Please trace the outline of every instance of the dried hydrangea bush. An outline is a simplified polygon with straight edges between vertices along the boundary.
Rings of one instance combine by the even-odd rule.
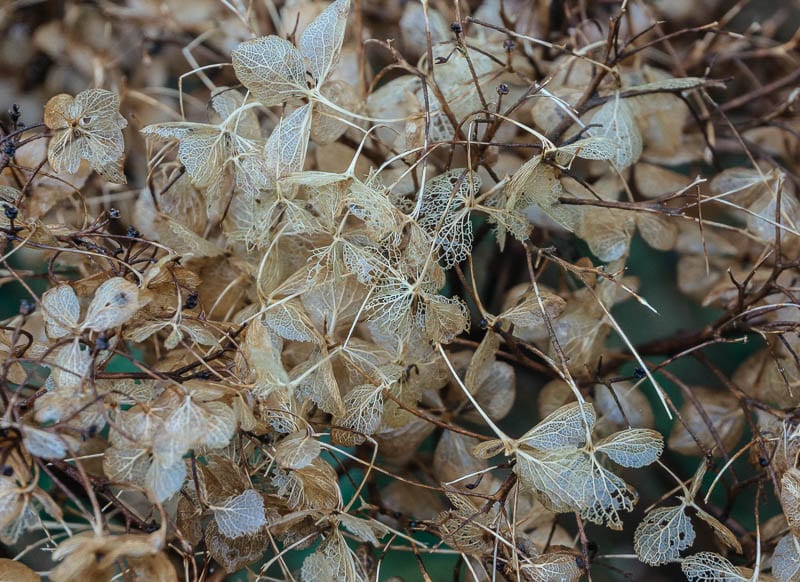
[[[800,204],[798,198],[800,60],[797,5],[754,13],[746,0],[689,2],[512,0],[362,1],[127,0],[119,2],[15,2],[0,8],[1,96],[10,112],[0,119],[0,282],[8,315],[0,331],[0,575],[18,580],[221,580],[238,571],[240,579],[356,582],[379,579],[561,581],[618,579],[800,581],[800,340]],[[696,316],[680,331],[670,322],[676,305]]]

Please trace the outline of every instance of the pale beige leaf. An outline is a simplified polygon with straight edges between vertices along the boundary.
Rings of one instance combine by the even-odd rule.
[[[565,551],[553,550],[531,560],[527,560],[521,564],[521,571],[534,582],[579,582],[584,572],[578,565],[578,558],[575,554]]]
[[[448,491],[447,496],[454,508],[444,513],[438,517],[441,538],[447,543],[462,552],[475,553],[486,551],[491,545],[485,529],[487,527],[488,515],[477,508],[471,502],[469,497]]]
[[[800,581],[800,540],[791,533],[782,537],[775,548],[772,559],[772,574],[781,582],[796,582]]]
[[[651,199],[682,190],[691,183],[691,179],[684,174],[656,165],[643,162],[639,162],[636,166],[634,177],[635,184],[638,191],[646,198]]]
[[[580,139],[570,144],[559,147],[556,152],[557,159],[561,165],[570,165],[574,157],[593,160],[608,160],[615,159],[617,152],[617,145],[610,139],[606,137],[596,136]]]
[[[731,562],[719,555],[711,552],[701,552],[685,558],[681,562],[681,569],[690,582],[749,582],[750,577],[745,575],[741,569],[734,566]]]
[[[116,93],[101,89],[91,89],[82,92],[74,97],[64,94],[58,95],[49,100],[45,108],[44,119],[45,123],[53,132],[48,148],[48,160],[52,169],[57,172],[63,169],[71,174],[77,172],[82,160],[88,160],[93,168],[109,179],[118,183],[125,183],[125,177],[119,169],[124,150],[122,128],[126,127],[127,122],[119,113],[119,97]]]
[[[544,419],[520,438],[518,442],[540,450],[555,450],[563,447],[580,446],[586,441],[587,434],[593,429],[596,418],[593,405],[589,403],[580,404],[576,402],[562,406]]]
[[[286,436],[276,445],[275,454],[275,460],[281,467],[289,469],[299,469],[307,466],[320,454],[321,448],[320,442],[305,431],[299,431]]]
[[[479,459],[487,459],[503,452],[504,448],[503,441],[496,439],[485,441],[473,447],[472,454]]]
[[[313,355],[293,369],[291,373],[292,381],[298,397],[312,399],[322,410],[341,417],[345,412],[344,405],[339,386],[334,373],[331,361],[324,351]]]
[[[692,546],[695,539],[695,532],[691,522],[685,511],[685,505],[657,508],[647,514],[637,527],[634,534],[634,548],[638,559],[652,566],[664,564],[680,559],[680,552]]]
[[[740,439],[745,427],[745,417],[737,399],[729,393],[693,387],[696,398],[705,411],[725,448],[730,451]],[[680,409],[681,416],[690,427],[707,451],[714,448],[715,457],[722,454],[706,422],[692,402],[688,399]],[[668,447],[673,451],[692,456],[701,454],[701,450],[692,436],[682,423],[676,422],[668,440]]]
[[[318,552],[309,555],[304,559],[301,571],[301,578],[302,582],[315,582],[318,580],[338,580],[336,576],[335,564],[330,561],[327,556]]]
[[[329,580],[339,582],[366,582],[366,576],[357,562],[344,537],[338,529],[334,529],[319,546],[316,552],[305,559],[301,571],[301,578],[303,582],[316,582],[320,580]]]
[[[671,250],[676,245],[678,234],[678,229],[674,221],[660,215],[646,212],[636,214],[636,225],[640,234],[647,244],[658,250],[665,251]]]
[[[588,244],[591,251],[596,257],[605,262],[612,262],[627,255],[634,230],[635,221],[633,216],[628,212],[616,209],[604,208],[597,208],[590,211],[582,211],[574,232]]]
[[[514,367],[508,363],[500,361],[492,361],[483,371],[475,397],[483,411],[493,420],[503,419],[512,409],[516,400],[516,375]],[[479,413],[472,408],[465,411],[464,418],[477,423],[481,422]]]
[[[205,430],[200,439],[198,445],[213,449],[223,448],[228,445],[236,432],[237,424],[235,412],[231,407],[224,403],[219,401],[205,402],[202,407],[205,418]]]
[[[443,343],[448,343],[468,327],[469,323],[469,313],[465,304],[459,297],[447,297],[436,294],[428,296],[418,309],[417,318],[418,325],[432,342]]]
[[[516,171],[506,187],[506,197],[505,208],[512,212],[524,210],[527,206],[536,205],[556,222],[568,230],[573,231],[577,228],[580,214],[576,206],[565,205],[560,203],[558,198],[566,195],[559,179],[557,170],[552,166],[541,161],[541,156],[536,156],[527,162]]]
[[[0,475],[0,528],[5,528],[15,520],[20,514],[23,509],[25,502],[24,490],[22,490],[14,479]]]
[[[795,466],[784,473],[781,479],[781,504],[789,526],[795,534],[800,533],[800,471]]]
[[[625,100],[621,98],[618,93],[609,97],[607,101],[594,113],[589,122],[590,128],[586,131],[590,136],[603,137],[610,139],[616,146],[616,151],[612,161],[617,168],[621,170],[635,163],[642,154],[642,137],[631,110]]]
[[[82,387],[84,382],[89,378],[92,359],[90,350],[83,345],[79,341],[75,340],[57,349],[51,370],[51,378],[57,387],[68,394],[79,391]]]
[[[80,305],[76,294],[72,287],[64,284],[50,289],[43,294],[41,298],[47,335],[52,339],[58,339],[68,335],[77,328],[80,315]]]
[[[595,450],[604,453],[613,461],[619,465],[626,467],[643,467],[656,461],[662,453],[664,445],[663,438],[660,433],[652,429],[636,428],[629,428],[616,433],[596,443]]]
[[[132,318],[140,307],[139,296],[139,289],[137,285],[120,277],[114,277],[104,282],[97,290],[87,312],[82,328],[97,331],[102,331],[120,326]]]
[[[270,36],[244,41],[232,52],[233,67],[238,78],[264,105],[269,106],[281,104],[293,97],[301,95],[307,90],[306,69],[301,53],[289,42],[277,36]]]
[[[103,469],[106,476],[113,480],[121,482],[129,482],[144,487],[146,474],[149,467],[149,457],[147,453],[144,449],[129,447],[124,448],[115,446],[111,446],[106,450],[103,459]]]
[[[306,28],[299,41],[299,47],[302,54],[308,61],[311,74],[318,87],[324,82],[330,71],[338,61],[350,6],[350,0],[337,0],[331,4],[313,21]]]
[[[164,421],[164,430],[171,440],[187,448],[192,446],[204,437],[207,427],[207,419],[204,408],[189,394],[184,394],[177,402],[171,403],[170,410]]]
[[[476,195],[481,185],[479,177],[464,169],[452,169],[429,180],[425,186],[418,224],[428,233],[439,250],[439,257],[447,268],[464,261],[472,249],[472,229],[468,204]]]
[[[379,540],[390,531],[381,523],[373,519],[361,519],[345,513],[340,513],[337,517],[343,527],[357,538],[363,542],[369,543],[376,547],[380,546]]]
[[[285,472],[281,472],[274,478],[274,483],[278,488],[278,494],[285,498],[291,508],[338,509],[341,505],[341,494],[338,484],[337,474],[329,464],[319,457],[314,459],[310,465],[301,469]]]
[[[595,429],[597,435],[604,437],[614,433],[628,426],[644,428],[654,428],[654,417],[652,407],[641,386],[628,382],[615,382],[613,386],[614,393],[605,385],[597,384],[594,388],[594,404],[599,416]]]
[[[336,425],[352,429],[353,432],[346,430],[338,430],[332,435],[337,442],[351,446],[365,442],[365,435],[370,436],[378,429],[384,409],[383,391],[382,386],[367,385],[354,386],[344,397],[344,414],[334,420]]]
[[[295,110],[281,120],[270,136],[265,146],[266,172],[274,181],[302,170],[305,161],[310,132],[311,110],[310,105],[306,104]]]
[[[313,328],[298,299],[293,299],[289,301],[283,301],[267,309],[263,320],[264,324],[281,337],[288,340],[304,342],[318,342],[318,334]]]
[[[486,468],[487,464],[474,456],[470,453],[478,443],[475,438],[449,431],[445,431],[437,444],[434,454],[432,468],[436,480],[443,483],[456,482],[452,485],[460,489],[473,482],[474,478],[461,479],[466,475],[478,472]],[[488,492],[486,487],[482,481],[476,492],[481,493]]]
[[[574,450],[561,449],[537,453],[524,449],[517,450],[517,463],[514,469],[518,476],[522,485],[535,494],[538,499],[551,511],[558,512],[580,511],[586,507],[584,487],[587,480],[591,481],[591,468],[585,455]]]
[[[245,104],[245,97],[237,90],[221,86],[213,90],[211,103],[212,108],[219,118],[219,122],[235,130],[236,135],[253,140],[262,138],[257,114],[254,108],[242,108]]]
[[[34,428],[30,426],[25,426],[22,431],[24,445],[28,452],[35,456],[45,458],[53,458],[60,459],[65,457],[69,449],[66,440],[53,432]]]
[[[623,526],[619,512],[631,512],[637,501],[639,495],[622,479],[599,464],[595,457],[590,457],[590,470],[588,478],[583,478],[583,499],[584,507],[581,512],[582,517],[597,524],[604,525],[615,530],[621,530]],[[572,479],[581,477],[577,475]]]
[[[496,353],[499,347],[500,341],[499,336],[493,331],[489,329],[473,355],[464,378],[464,383],[468,390],[474,395],[478,390],[484,378],[485,371],[494,362]]]
[[[329,145],[333,143],[347,131],[350,126],[345,121],[348,117],[327,104],[317,103],[314,109],[314,120],[311,127],[310,135],[312,140],[319,145]],[[339,80],[326,81],[319,92],[328,100],[333,102],[338,108],[358,114],[363,108],[363,99],[349,83]],[[334,161],[334,157],[323,156],[325,160]]]
[[[206,527],[205,538],[209,553],[217,562],[223,566],[228,573],[233,573],[258,560],[264,555],[265,548],[269,546],[269,538],[265,527],[251,535],[243,535],[235,539],[231,539],[221,534],[216,521],[212,520]]]
[[[180,140],[178,152],[178,158],[184,166],[188,175],[195,186],[202,188],[210,188],[220,181],[229,153],[226,142],[219,126],[200,123],[175,122],[150,125],[141,130],[147,136],[157,136],[163,138],[175,138]]]
[[[726,169],[714,176],[709,185],[712,195],[716,198],[723,199],[741,206],[748,207],[758,198],[769,192],[770,181],[765,179],[764,174],[753,168],[735,167]]]
[[[552,323],[564,310],[566,302],[561,296],[548,289],[543,289],[540,283],[538,296],[529,285],[524,283],[510,289],[503,306],[504,311],[498,316],[499,319],[508,321],[514,324],[514,336],[527,341],[534,341],[547,338],[547,326],[540,306],[544,306],[544,313]]]
[[[629,89],[638,93],[657,92],[667,92],[688,90],[701,87],[709,82],[707,79],[696,77],[682,77],[678,78],[667,78],[636,86]]]
[[[248,489],[238,495],[230,498],[223,505],[213,507],[213,511],[220,533],[229,538],[234,539],[244,535],[251,535],[259,531],[266,523],[266,519],[263,496],[254,489]]]
[[[778,211],[777,205],[778,201],[777,195],[774,190],[764,195],[755,200],[750,206],[747,216],[747,229],[765,242],[771,242],[775,240],[776,218]],[[798,227],[798,217],[800,213],[800,205],[790,188],[784,187],[780,200],[780,224],[796,232]]]
[[[428,42],[426,31],[426,22],[425,13],[421,4],[408,2],[405,6],[399,22],[400,34],[402,38],[404,50],[418,57],[427,50]],[[440,12],[431,6],[428,10],[428,18],[431,42],[434,45],[449,39],[450,33],[447,22]]]
[[[152,493],[156,500],[160,501],[164,501],[179,491],[186,477],[186,466],[183,460],[179,458],[173,462],[165,465],[156,460],[152,462],[145,475],[144,482],[145,487]]]

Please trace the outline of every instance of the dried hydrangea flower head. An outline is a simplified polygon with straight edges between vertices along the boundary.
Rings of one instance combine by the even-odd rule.
[[[533,582],[642,578],[645,565],[698,581],[800,582],[800,308],[800,138],[797,80],[800,44],[766,19],[742,33],[732,14],[748,0],[704,0],[678,23],[672,3],[640,1],[550,2],[543,0],[286,0],[282,2],[168,0],[129,2],[68,2],[63,9],[26,14],[28,1],[0,11],[0,27],[12,40],[33,30],[32,45],[53,61],[34,102],[47,101],[43,123],[26,127],[16,106],[0,117],[0,283],[0,309],[8,312],[0,324],[0,543],[54,580],[178,581],[232,579],[364,582],[390,578]],[[0,78],[36,69],[0,35]],[[0,559],[0,580],[39,578]],[[133,130],[124,144],[121,99]],[[676,367],[688,358],[699,366],[688,375]]]

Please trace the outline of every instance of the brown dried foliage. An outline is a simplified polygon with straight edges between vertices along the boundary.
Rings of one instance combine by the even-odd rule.
[[[798,426],[800,234],[798,78],[800,33],[785,30],[799,15],[791,2],[742,29],[749,2],[492,0],[446,2],[126,0],[119,2],[13,2],[0,8],[0,61],[9,113],[0,119],[1,285],[26,298],[0,329],[0,538],[16,561],[0,560],[0,579],[215,580],[242,569],[255,579],[364,581],[394,575],[387,557],[408,556],[426,579],[572,581],[606,572],[644,577],[645,564],[697,580],[800,580],[800,430]],[[666,295],[716,310],[712,319],[675,334],[645,333],[648,319],[621,321],[615,306],[633,298],[641,311],[655,310],[639,289],[638,235],[653,255],[670,252],[677,266]],[[455,555],[453,574],[429,571],[428,554]],[[756,346],[737,367],[724,362],[744,341]],[[621,541],[594,547],[606,528],[623,531]],[[686,375],[683,360],[693,360],[704,373]]]

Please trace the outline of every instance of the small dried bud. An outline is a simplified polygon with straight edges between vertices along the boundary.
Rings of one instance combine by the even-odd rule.
[[[515,47],[516,45],[514,41],[509,39],[506,39],[503,43],[503,47],[507,52],[511,52]]]
[[[196,291],[191,293],[187,296],[186,301],[183,307],[185,309],[194,309],[198,304],[198,294]]]
[[[108,210],[108,215],[109,219],[114,220],[119,220],[121,216],[121,212],[117,209],[116,208],[112,208]]]
[[[153,56],[158,54],[162,51],[163,47],[163,43],[157,40],[153,40],[146,43],[145,48],[146,46],[146,51],[148,55]]]
[[[451,31],[452,31],[457,35],[461,34],[463,30],[461,24],[456,22],[452,22],[450,26]]]
[[[137,229],[132,226],[128,226],[126,233],[126,236],[130,238],[138,238],[141,234]]]
[[[5,215],[9,220],[13,220],[17,218],[18,214],[18,210],[15,206],[5,203],[3,205]]]
[[[507,83],[500,83],[497,87],[497,91],[498,95],[507,95],[510,91],[509,87]]]
[[[19,311],[20,315],[26,316],[31,314],[35,309],[35,304],[27,299],[21,299],[19,306]]]

